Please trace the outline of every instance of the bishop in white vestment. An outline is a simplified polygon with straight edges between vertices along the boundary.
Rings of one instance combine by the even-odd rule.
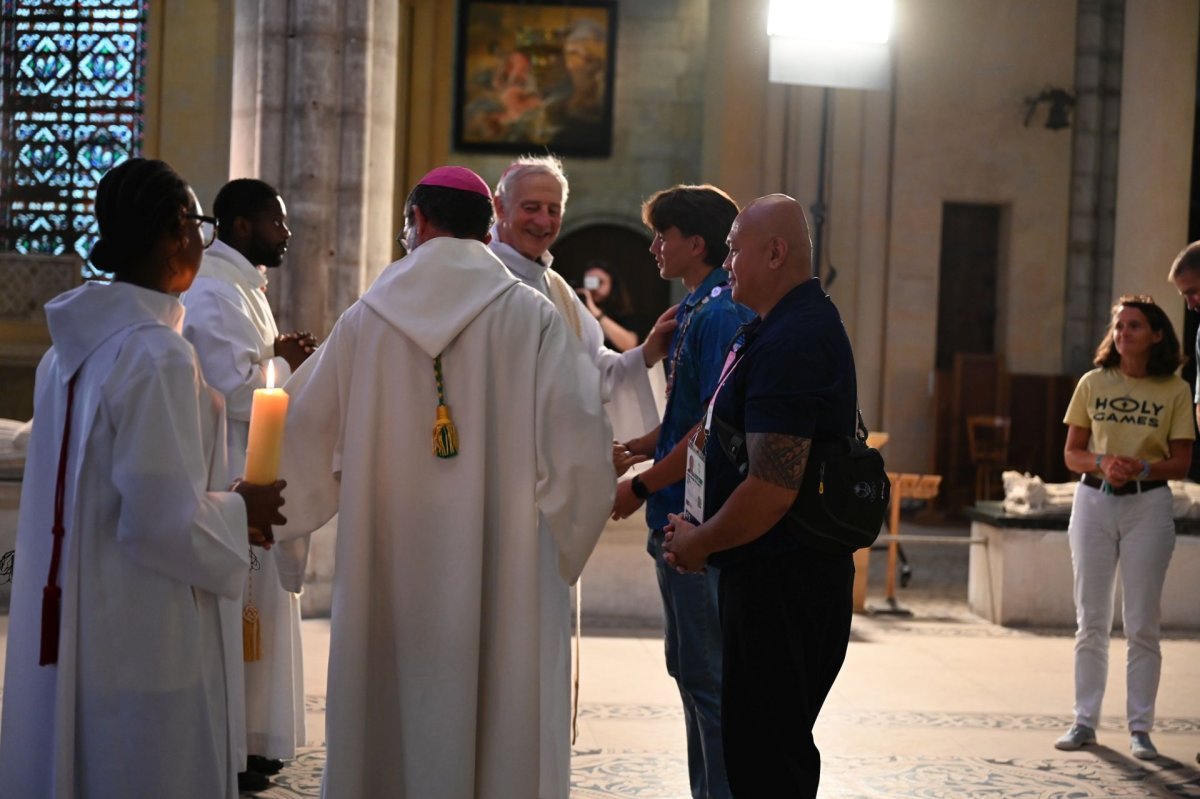
[[[327,798],[385,796],[401,799],[496,799],[502,797],[566,799],[567,793],[542,794],[541,685],[564,675],[546,672],[540,653],[547,624],[556,638],[567,614],[566,587],[577,579],[603,528],[614,491],[610,429],[601,407],[598,374],[568,335],[554,306],[512,276],[483,243],[491,215],[486,184],[465,169],[443,167],[417,187],[452,193],[413,191],[406,237],[415,251],[387,268],[367,293],[342,316],[328,339],[287,385],[291,400],[281,476],[289,482],[288,525],[275,529],[278,540],[311,533],[340,510],[333,594],[327,722],[328,758],[322,794]],[[446,226],[465,215],[454,204],[467,204],[483,221],[467,238],[452,238],[421,212],[436,200],[448,210]],[[457,455],[440,458],[433,449],[434,419],[447,407],[456,429]],[[554,771],[567,769],[568,750],[555,750]]]

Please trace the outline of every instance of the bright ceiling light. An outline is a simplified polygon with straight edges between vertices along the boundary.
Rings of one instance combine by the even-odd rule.
[[[831,42],[854,42],[887,43],[890,37],[893,1],[889,0],[770,0],[768,19],[768,35]]]

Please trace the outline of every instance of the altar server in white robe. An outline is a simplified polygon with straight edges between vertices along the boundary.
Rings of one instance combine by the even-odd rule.
[[[247,563],[248,523],[266,531],[279,516],[280,486],[228,488],[222,399],[204,383],[192,347],[179,333],[184,310],[176,295],[192,282],[214,228],[184,181],[162,161],[131,159],[104,175],[94,202],[101,236],[91,255],[96,268],[116,273],[112,285],[88,283],[48,302],[46,312],[53,345],[38,367],[35,397],[36,414],[22,487],[8,635],[0,745],[0,793],[7,797],[69,799],[148,796],[194,799],[236,798],[232,717],[242,702],[240,588]]]
[[[274,371],[275,385],[281,386],[310,353],[315,342],[307,333],[293,332],[281,337],[265,293],[267,278],[257,267],[280,268],[290,236],[285,203],[276,190],[263,181],[243,178],[229,182],[217,193],[212,210],[218,221],[217,239],[205,253],[197,278],[182,299],[187,312],[182,333],[196,348],[206,382],[225,397],[230,478],[243,474],[253,393],[266,385],[268,364]],[[305,741],[305,729],[299,595],[281,587],[274,551],[259,552],[245,575],[244,605],[257,609],[261,647],[258,659],[245,662],[247,771],[263,775],[275,774]],[[244,774],[239,778],[243,789],[266,788],[266,778]]]
[[[281,471],[290,484],[289,525],[275,531],[280,540],[312,532],[340,510],[333,591],[327,721],[328,756],[322,796],[409,799],[496,799],[503,797],[566,799],[568,792],[541,793],[540,685],[560,675],[545,673],[539,654],[545,619],[566,617],[566,587],[577,579],[600,534],[614,489],[610,427],[602,410],[598,374],[567,335],[553,305],[512,276],[485,245],[492,216],[487,185],[463,167],[441,167],[423,178],[406,202],[408,256],[386,268],[368,292],[342,316],[326,342],[286,385],[291,401]],[[541,606],[551,599],[563,605],[548,615]]]
[[[550,299],[602,377],[603,396],[616,439],[626,441],[643,435],[660,424],[660,413],[649,372],[665,357],[675,323],[673,309],[661,316],[644,343],[624,353],[605,347],[602,326],[571,286],[552,268],[553,256],[549,251],[559,233],[570,187],[559,160],[551,156],[521,156],[506,169],[497,184],[494,198],[497,221],[490,248],[517,278]]]
[[[517,278],[551,300],[566,324],[565,334],[585,354],[600,375],[601,395],[616,438],[622,442],[641,436],[660,425],[660,414],[649,372],[664,357],[675,325],[673,308],[661,316],[644,343],[622,354],[605,346],[602,327],[567,281],[551,268],[554,259],[549,249],[558,236],[569,189],[560,161],[552,156],[521,156],[506,169],[497,185],[494,198],[497,221],[489,247]],[[569,690],[570,654],[570,622],[565,594],[544,604],[547,613],[564,615],[544,618],[543,671],[555,677],[543,684],[541,733],[544,752],[541,796],[565,796],[569,788],[569,759],[571,706]],[[559,588],[550,581],[546,581],[550,591]]]

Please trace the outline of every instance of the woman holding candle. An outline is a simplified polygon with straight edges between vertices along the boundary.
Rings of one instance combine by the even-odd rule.
[[[1181,361],[1180,345],[1167,315],[1147,296],[1123,296],[1113,308],[1113,317],[1093,360],[1097,368],[1081,377],[1064,418],[1068,428],[1064,459],[1068,468],[1084,475],[1075,495],[1068,531],[1073,566],[1077,629],[1075,641],[1075,724],[1054,744],[1061,750],[1074,750],[1095,742],[1106,681],[1116,573],[1120,570],[1123,588],[1123,623],[1127,644],[1127,713],[1131,752],[1138,759],[1154,759],[1158,754],[1150,739],[1161,666],[1159,623],[1163,582],[1174,546],[1175,532],[1172,496],[1166,480],[1184,478],[1190,465],[1194,431],[1188,385],[1174,373]]]
[[[204,799],[236,797],[237,714],[241,700],[240,592],[247,563],[248,526],[266,530],[282,522],[280,484],[262,487],[240,484],[227,491],[223,405],[202,380],[192,347],[178,334],[184,311],[176,295],[190,285],[213,231],[187,184],[164,162],[131,159],[104,175],[94,204],[101,235],[91,257],[97,268],[115,274],[112,285],[86,284],[46,304],[53,346],[38,368],[34,423],[20,505],[0,740],[0,786],[13,796],[165,796]]]

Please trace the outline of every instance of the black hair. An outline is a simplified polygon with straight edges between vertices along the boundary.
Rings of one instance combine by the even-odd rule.
[[[1185,272],[1193,272],[1200,271],[1200,240],[1189,244],[1178,254],[1173,262],[1168,275],[1168,280],[1175,280],[1178,275]]]
[[[1162,333],[1162,339],[1153,345],[1149,354],[1146,367],[1148,376],[1160,377],[1172,375],[1183,361],[1180,343],[1169,318],[1150,296],[1143,295],[1124,295],[1112,306],[1112,320],[1095,354],[1093,362],[1095,366],[1107,369],[1119,368],[1121,357],[1113,340],[1116,317],[1122,307],[1136,308],[1142,312],[1153,332]]]
[[[728,254],[727,238],[733,222],[739,211],[738,206],[726,192],[712,185],[680,185],[657,192],[643,203],[642,214],[643,222],[659,234],[674,226],[685,236],[700,235],[705,245],[704,263],[717,267],[723,264]]]
[[[406,216],[411,216],[413,206],[419,207],[423,215],[434,227],[451,234],[455,238],[484,241],[494,221],[494,211],[491,198],[474,192],[441,186],[418,185],[410,192],[405,205]]]
[[[146,259],[163,235],[178,235],[181,228],[180,212],[189,210],[192,202],[187,182],[170,166],[161,160],[131,158],[107,172],[101,179],[95,194],[94,211],[101,235],[91,250],[89,259],[97,270],[114,275],[115,279],[147,286],[155,280],[150,272],[154,265]]]
[[[213,203],[213,214],[218,220],[218,236],[224,240],[233,232],[235,219],[239,217],[250,219],[272,206],[279,195],[275,188],[261,180],[249,178],[239,178],[226,183],[218,192]]]

